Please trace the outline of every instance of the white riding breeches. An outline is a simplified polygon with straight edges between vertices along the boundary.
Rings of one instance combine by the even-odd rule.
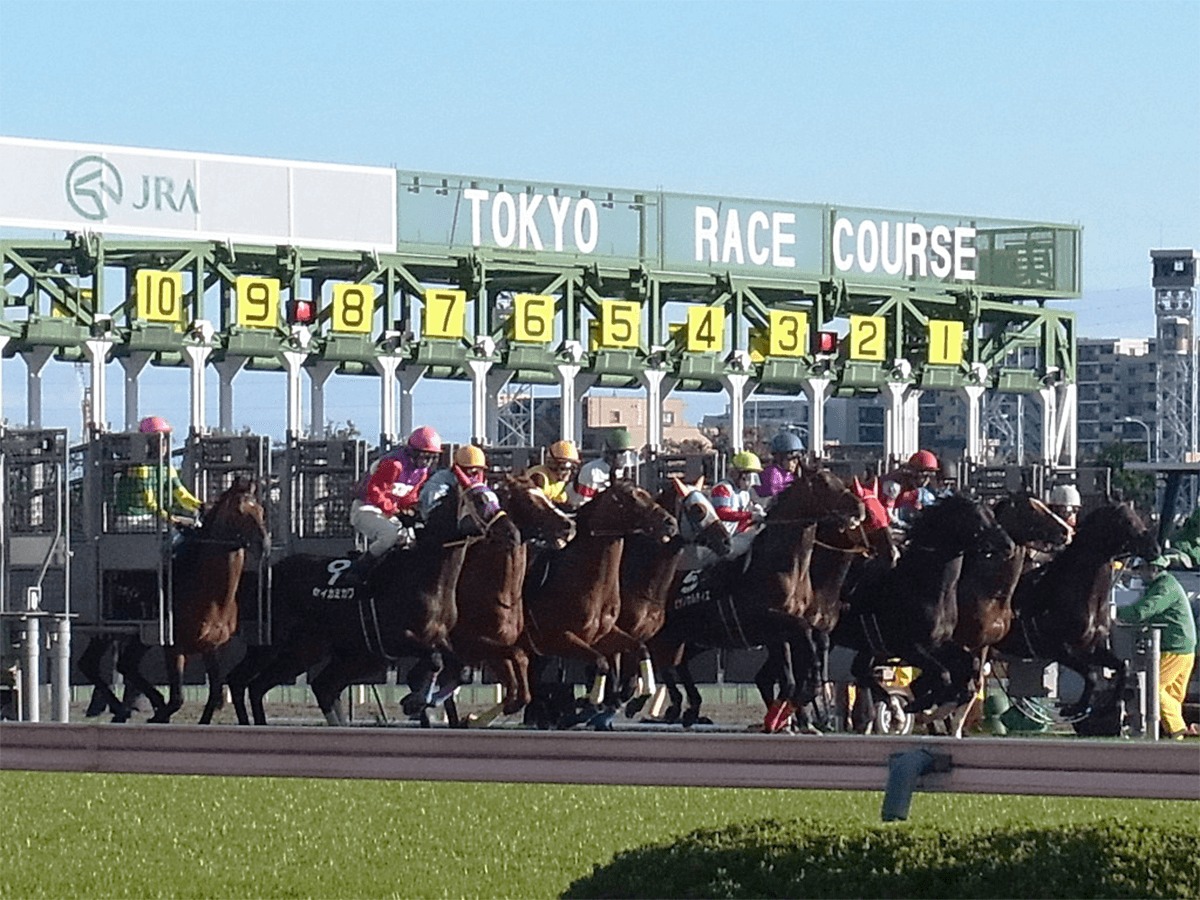
[[[412,540],[411,529],[405,527],[397,517],[385,515],[378,507],[355,500],[352,504],[350,518],[351,526],[368,541],[367,551],[371,556],[379,558],[398,543],[402,542],[406,544]]]

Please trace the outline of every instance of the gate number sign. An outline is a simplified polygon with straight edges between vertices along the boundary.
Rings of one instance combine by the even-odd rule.
[[[235,284],[236,296],[237,324],[242,327],[261,328],[275,328],[279,321],[280,281],[275,278],[246,276],[237,276]]]
[[[549,295],[527,294],[516,294],[514,300],[513,325],[513,337],[516,341],[534,343],[552,343],[554,336],[555,297]]]
[[[725,311],[723,307],[699,306],[690,306],[687,312],[686,335],[685,349],[690,352],[711,352],[721,350],[724,344]]]
[[[176,271],[162,271],[142,269],[135,274],[137,318],[150,322],[157,322],[183,325],[183,273]]]
[[[808,318],[805,312],[771,309],[769,313],[769,330],[768,355],[776,357],[798,357],[808,354]]]
[[[375,287],[368,284],[346,283],[337,283],[333,287],[330,328],[335,332],[365,334],[371,331],[375,302]]]
[[[882,361],[886,360],[886,319],[880,316],[851,315],[850,320],[850,339],[849,358],[855,360]]]
[[[466,292],[461,290],[447,289],[430,289],[425,292],[422,326],[422,336],[426,338],[449,339],[461,339],[465,337]]]
[[[635,348],[639,345],[641,328],[641,306],[638,302],[615,300],[601,300],[600,305],[599,346],[606,349]]]
[[[960,365],[963,360],[964,323],[960,321],[930,319],[928,323],[928,363],[942,365]]]

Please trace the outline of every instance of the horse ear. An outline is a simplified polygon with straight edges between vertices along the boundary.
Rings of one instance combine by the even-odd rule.
[[[683,497],[687,495],[688,489],[684,484],[681,478],[677,475],[671,475],[670,479],[678,496]]]
[[[705,483],[705,476],[701,475],[693,487],[694,490],[703,490]]]

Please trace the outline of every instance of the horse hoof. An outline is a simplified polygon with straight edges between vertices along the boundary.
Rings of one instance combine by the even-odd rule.
[[[400,702],[400,706],[403,713],[407,716],[416,716],[422,713],[425,708],[425,703],[423,698],[413,693],[408,693]]]
[[[86,718],[93,718],[98,716],[106,710],[108,706],[104,699],[94,694],[84,714]]]
[[[648,697],[639,697],[629,700],[625,705],[625,717],[632,718],[640,712],[644,707]]]
[[[671,706],[666,709],[663,716],[663,721],[668,724],[673,724],[679,721],[681,716],[681,710],[679,706]]]
[[[684,728],[689,728],[699,723],[700,717],[697,710],[690,708],[684,712],[680,721]]]

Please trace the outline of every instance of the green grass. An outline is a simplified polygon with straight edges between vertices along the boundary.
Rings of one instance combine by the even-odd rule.
[[[515,785],[0,772],[0,808],[6,828],[0,846],[0,897],[322,897],[553,897],[626,850],[677,841],[693,831],[805,817],[820,830],[926,831],[935,826],[954,832],[1004,825],[1177,825],[1181,820],[1196,823],[1200,807],[1195,803],[917,794],[909,823],[879,826],[881,793]]]

